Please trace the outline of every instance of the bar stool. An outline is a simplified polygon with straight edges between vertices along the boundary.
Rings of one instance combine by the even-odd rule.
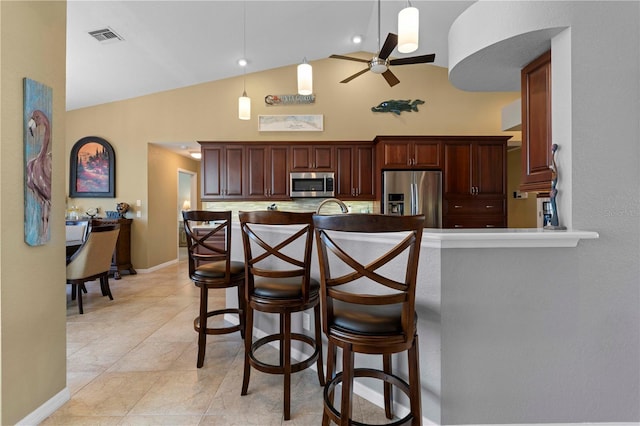
[[[328,425],[330,420],[341,425],[364,425],[351,419],[353,378],[365,377],[383,380],[385,414],[388,419],[393,419],[392,390],[396,388],[405,394],[410,402],[410,414],[389,424],[396,425],[406,424],[421,425],[420,381],[415,308],[415,290],[420,246],[425,216],[400,216],[357,214],[327,215],[314,215],[314,224],[319,257],[321,294],[323,313],[323,331],[328,336],[327,377],[324,393],[323,425]],[[364,240],[353,239],[355,233],[395,233],[384,238],[392,241],[393,246],[381,254]],[[383,369],[354,368],[354,353],[382,355]],[[408,383],[392,371],[391,354],[408,351]],[[342,372],[336,374],[336,347],[342,348]],[[342,385],[339,411],[334,406],[334,392],[338,384]]]
[[[244,339],[245,312],[244,307],[244,262],[231,261],[231,211],[220,212],[210,211],[183,211],[184,228],[187,242],[189,276],[196,286],[200,288],[200,297],[199,316],[194,319],[194,329],[198,334],[198,348],[197,367],[202,368],[204,361],[207,335],[219,335],[239,331]],[[230,308],[208,311],[208,289],[222,289],[236,286],[238,290],[238,308]],[[223,327],[207,327],[208,318],[225,314],[237,314],[239,318],[238,325]]]
[[[319,282],[310,277],[310,264],[313,245],[313,213],[298,213],[278,211],[239,212],[245,257],[246,273],[246,318],[245,359],[242,390],[241,395],[247,395],[251,367],[268,374],[282,374],[284,381],[284,420],[290,420],[291,392],[291,374],[306,369],[316,362],[318,378],[321,386],[325,385],[322,360],[322,335],[320,327],[320,315]],[[279,315],[279,332],[252,342],[254,310]],[[304,334],[291,332],[291,314],[312,308],[314,309],[315,334],[313,338]],[[261,361],[255,354],[261,346],[278,340],[280,353],[278,366]],[[300,341],[312,348],[314,352],[304,360],[292,364],[291,357],[291,346],[292,340]]]

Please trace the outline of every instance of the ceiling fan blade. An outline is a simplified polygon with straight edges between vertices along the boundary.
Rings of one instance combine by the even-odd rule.
[[[351,57],[339,55],[331,55],[330,58],[340,59],[368,63],[369,61],[370,60],[364,59]]]
[[[392,87],[400,82],[398,78],[389,70],[388,70],[381,74],[382,75],[390,86]]]
[[[434,62],[435,58],[435,54],[429,54],[425,55],[411,57],[392,59],[389,62],[390,65],[404,65],[408,64],[429,63]]]
[[[342,83],[347,83],[357,77],[363,74],[368,71],[369,71],[369,68],[366,68],[360,71],[341,81],[339,82]]]
[[[398,39],[398,35],[391,33],[389,33],[382,48],[379,53],[378,57],[381,59],[387,59],[397,45]]]

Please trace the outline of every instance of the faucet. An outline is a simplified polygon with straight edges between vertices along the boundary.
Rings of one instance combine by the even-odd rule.
[[[319,205],[316,210],[316,214],[320,214],[319,213],[322,207],[326,204],[331,202],[335,203],[339,205],[342,212],[343,213],[348,213],[348,208],[346,204],[342,201],[336,198],[329,198],[324,200],[323,200]]]

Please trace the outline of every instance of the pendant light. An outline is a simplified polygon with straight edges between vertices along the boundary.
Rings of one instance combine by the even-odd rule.
[[[407,6],[398,13],[398,51],[402,53],[410,53],[416,51],[418,48],[419,32],[419,10],[411,5],[410,1],[407,1]]]
[[[242,95],[238,99],[238,118],[242,120],[250,120],[251,116],[251,99],[247,95],[245,86],[246,80],[246,69],[244,67],[243,76],[243,91]],[[243,4],[243,56],[244,56],[242,60],[246,68],[246,59],[246,0]]]
[[[302,63],[297,66],[297,70],[298,92],[301,95],[311,95],[313,92],[313,88],[312,67],[307,61],[306,56]]]

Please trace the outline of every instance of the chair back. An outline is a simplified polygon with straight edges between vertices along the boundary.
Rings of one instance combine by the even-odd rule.
[[[93,276],[109,271],[119,232],[119,224],[111,225],[93,226],[85,241],[75,253],[71,257],[67,266],[67,280],[75,280]]]
[[[83,220],[85,221],[66,220],[65,232],[66,242],[77,242],[81,243],[85,241],[87,237],[90,232],[91,225],[91,221]]]
[[[313,213],[276,211],[253,211],[239,213],[245,259],[247,295],[254,295],[255,279],[274,280],[300,277],[301,281],[300,297],[299,301],[306,303],[310,298],[310,266],[313,243]]]
[[[204,264],[212,262],[223,262],[226,264],[225,271],[225,280],[230,281],[231,249],[231,211],[214,211],[194,210],[182,212],[187,243],[189,273],[192,279],[196,269]]]
[[[375,319],[375,309],[385,307],[400,307],[401,311],[400,322],[405,341],[412,339],[415,332],[415,291],[420,247],[424,223],[424,215],[408,216],[398,216],[371,214],[342,214],[338,215],[314,215],[314,225],[319,259],[321,294],[321,304],[323,308],[323,331],[328,334],[330,328],[335,326],[334,319],[334,302],[357,309],[359,304],[365,307]],[[371,244],[371,238],[360,239],[356,238],[357,233],[379,234],[386,233],[384,239],[378,238],[378,242]]]

